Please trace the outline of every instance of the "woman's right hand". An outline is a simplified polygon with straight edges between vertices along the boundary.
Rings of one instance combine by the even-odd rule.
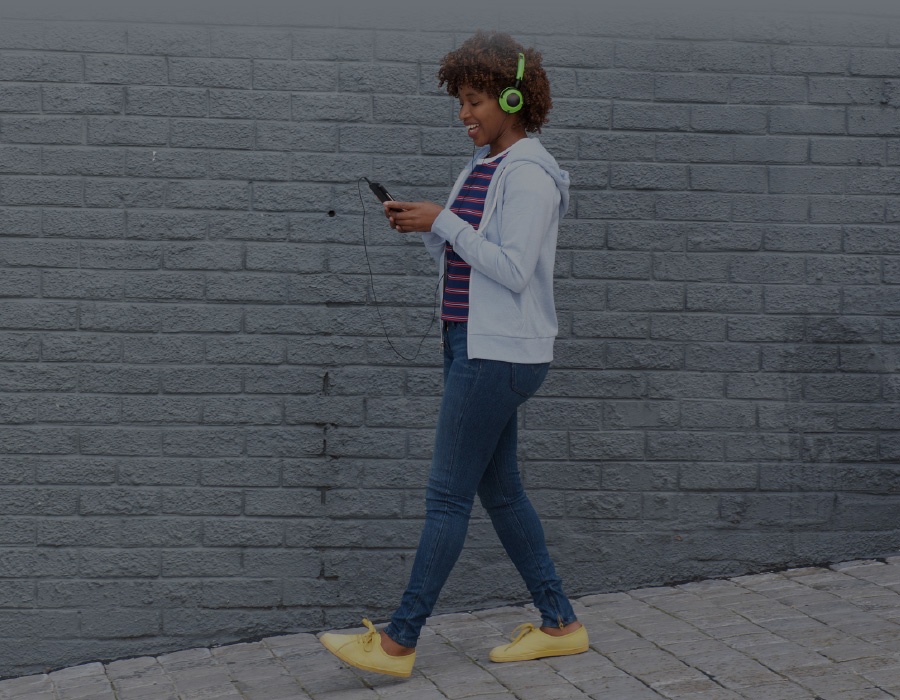
[[[417,232],[429,232],[436,218],[444,210],[440,205],[430,202],[410,202],[388,201],[383,204],[386,216],[390,222],[391,227],[400,232],[406,233]]]

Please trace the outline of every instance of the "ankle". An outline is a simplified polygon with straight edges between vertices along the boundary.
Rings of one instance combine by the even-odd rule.
[[[399,644],[392,639],[382,631],[380,634],[380,641],[382,650],[390,656],[405,656],[414,653],[415,649],[410,647],[406,647]]]
[[[540,628],[542,632],[551,636],[563,636],[571,633],[582,627],[582,624],[576,620],[563,627],[550,627],[544,626]]]

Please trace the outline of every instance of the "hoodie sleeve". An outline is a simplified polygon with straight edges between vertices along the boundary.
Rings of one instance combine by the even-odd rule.
[[[470,225],[446,208],[439,214],[432,227],[432,232],[449,242],[468,264],[486,276],[516,293],[520,293],[526,288],[534,273],[544,238],[559,207],[560,195],[555,183],[539,164],[528,162],[514,166],[505,176],[498,206],[502,208],[502,221],[499,234],[500,244],[489,241]]]
[[[423,242],[427,251],[436,262],[440,262],[445,246],[444,239],[432,232],[423,232],[421,234]]]

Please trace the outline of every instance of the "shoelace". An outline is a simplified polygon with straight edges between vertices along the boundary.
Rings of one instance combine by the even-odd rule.
[[[378,636],[378,632],[372,622],[368,618],[363,618],[362,623],[368,628],[368,632],[363,634],[358,637],[358,642],[363,645],[366,651],[370,650],[373,643]]]
[[[535,630],[534,624],[528,623],[523,623],[516,627],[513,632],[513,637],[510,646],[516,644],[528,634]]]

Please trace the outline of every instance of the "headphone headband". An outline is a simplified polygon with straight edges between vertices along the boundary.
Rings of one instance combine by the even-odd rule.
[[[518,59],[516,77],[516,87],[518,87],[524,75],[525,63],[525,57],[524,53],[519,52],[518,55]]]

